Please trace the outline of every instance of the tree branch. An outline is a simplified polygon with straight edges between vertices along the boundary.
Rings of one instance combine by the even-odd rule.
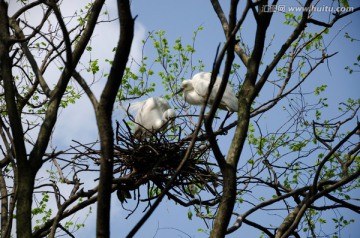
[[[271,63],[267,66],[264,72],[259,80],[256,84],[255,91],[255,95],[257,95],[267,80],[270,74],[273,70],[286,52],[294,41],[298,38],[301,33],[306,27],[307,20],[309,15],[308,11],[304,11],[300,22],[292,33],[286,41],[281,47]],[[313,0],[307,0],[304,7],[309,7],[312,1]]]
[[[113,174],[114,135],[112,125],[112,112],[117,93],[119,89],[129,56],[134,33],[134,19],[132,18],[129,0],[118,0],[117,3],[118,13],[120,24],[120,36],[116,50],[112,66],[107,80],[98,104],[95,108],[96,118],[100,140],[101,153],[100,166],[99,194],[98,198],[97,215],[97,237],[109,237],[110,231],[111,185]]]
[[[91,102],[94,108],[96,108],[98,106],[98,102],[90,87],[87,84],[84,78],[75,70],[74,70],[72,75],[74,78],[79,84],[83,89]]]

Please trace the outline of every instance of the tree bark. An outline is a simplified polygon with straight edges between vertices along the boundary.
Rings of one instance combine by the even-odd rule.
[[[213,238],[225,237],[228,225],[230,221],[236,199],[236,178],[237,166],[247,137],[247,133],[250,121],[250,113],[251,105],[257,95],[255,88],[255,85],[262,56],[266,34],[266,31],[270,21],[271,15],[262,14],[259,9],[259,13],[256,17],[258,25],[257,26],[255,45],[247,66],[247,73],[243,85],[239,94],[239,105],[237,126],[235,132],[226,160],[225,166],[221,170],[224,180],[222,197],[213,226],[210,237]],[[232,62],[234,57],[235,39],[236,38],[232,35],[235,28],[236,20],[236,13],[237,1],[232,1],[230,10],[228,28],[224,28],[227,40],[233,40],[233,43],[227,53],[226,65],[225,66],[224,75],[229,73],[231,68]],[[267,4],[267,0],[261,2],[259,8],[260,10],[262,5]],[[220,7],[215,5],[214,7]],[[234,39],[230,39],[232,36]]]
[[[32,171],[32,167],[28,164],[26,150],[24,141],[23,130],[19,111],[17,106],[13,80],[11,69],[12,69],[12,61],[9,55],[10,44],[9,21],[7,10],[9,5],[2,0],[0,2],[0,60],[1,70],[0,68],[1,79],[3,80],[5,95],[6,108],[14,141],[13,147],[17,163],[17,168],[19,174],[17,183],[19,186],[17,190],[21,196],[18,196],[17,207],[16,211],[17,217],[16,221],[17,223],[17,236],[23,238],[32,238],[31,232],[32,230],[31,223],[31,214],[32,196],[34,184],[34,176]]]
[[[1,234],[0,232],[1,237],[7,237],[5,236],[6,228],[7,226],[9,221],[8,220],[8,195],[7,191],[6,182],[3,175],[1,173],[0,176],[0,187],[1,205]]]
[[[128,0],[118,0],[118,12],[120,24],[120,37],[114,59],[107,82],[100,98],[99,105],[95,108],[97,124],[99,132],[101,151],[100,174],[98,197],[97,216],[97,237],[106,238],[110,237],[110,219],[111,197],[112,190],[111,190],[113,175],[113,156],[114,136],[112,124],[112,112],[117,93],[122,81],[123,73],[124,73],[130,52],[134,31],[134,20],[131,15],[130,4]]]
[[[19,173],[20,174],[18,184],[18,190],[17,203],[16,212],[17,220],[16,218],[17,224],[16,222],[17,230],[17,237],[22,238],[32,238],[32,222],[31,224],[32,199],[34,186],[35,174],[28,168],[19,169]]]

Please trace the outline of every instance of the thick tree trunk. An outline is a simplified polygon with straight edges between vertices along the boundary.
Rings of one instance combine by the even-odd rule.
[[[106,112],[103,108],[98,110],[97,121],[100,137],[101,145],[101,162],[100,179],[101,179],[98,192],[97,219],[97,237],[110,237],[110,219],[111,197],[111,190],[113,174],[113,134],[111,118],[111,110]]]
[[[237,190],[236,177],[237,165],[244,145],[247,137],[247,133],[250,120],[250,113],[251,97],[253,90],[253,86],[246,83],[243,85],[243,89],[239,98],[239,103],[241,106],[238,113],[238,121],[234,137],[231,144],[226,161],[226,166],[222,169],[222,173],[224,178],[223,190],[223,194],[219,208],[213,225],[213,229],[210,236],[212,238],[216,238],[225,237],[227,228],[230,221],[234,206],[236,198],[236,188]]]
[[[5,232],[6,232],[6,228],[8,224],[8,203],[9,205],[8,199],[8,195],[7,191],[6,182],[4,178],[4,175],[3,177],[1,173],[0,176],[0,187],[1,205],[1,234],[0,232],[1,237],[6,237]]]
[[[34,174],[28,163],[26,150],[24,142],[23,130],[19,111],[16,102],[16,96],[14,88],[14,84],[12,74],[12,62],[9,53],[10,44],[9,21],[7,10],[9,5],[2,0],[0,0],[0,66],[1,64],[0,72],[1,80],[3,80],[7,114],[8,114],[12,135],[14,140],[13,143],[13,148],[17,164],[17,166],[14,170],[18,169],[17,193],[18,195],[16,214],[17,212],[17,237],[22,238],[32,238],[31,215],[32,196],[34,184]]]
[[[35,178],[34,174],[28,166],[23,168],[19,168],[18,173],[19,173],[18,180],[17,185],[18,183],[17,194],[18,194],[17,199],[16,215],[17,217],[16,221],[17,231],[17,237],[22,238],[32,238],[32,222],[31,224],[32,199],[34,186],[34,182]]]
[[[236,129],[226,160],[226,166],[221,170],[224,179],[223,190],[223,194],[210,236],[212,238],[220,238],[225,237],[227,228],[230,221],[236,199],[236,173],[237,167],[247,136],[250,120],[251,105],[261,88],[261,84],[257,90],[256,87],[256,81],[264,47],[266,32],[271,16],[262,14],[258,15],[258,25],[256,33],[255,45],[247,66],[247,73],[239,95],[239,102],[238,121]],[[226,32],[227,38],[228,40],[235,26],[236,16],[236,11],[237,1],[232,2],[232,3],[233,8],[230,9],[229,20],[229,26]],[[228,50],[227,61],[234,52],[229,52]],[[260,5],[267,5],[267,1],[263,0]],[[235,49],[235,44],[234,46],[231,50]]]
[[[227,224],[229,224],[232,212],[234,207],[236,196],[236,169],[232,166],[227,163],[223,171],[222,171],[224,179],[223,183],[223,194],[213,226],[210,236],[212,238],[224,237],[226,233],[227,228]]]
[[[97,237],[106,238],[110,237],[110,220],[111,190],[113,175],[113,143],[114,137],[112,125],[112,112],[117,93],[122,81],[122,79],[126,66],[130,52],[134,30],[134,20],[131,15],[130,4],[129,0],[118,0],[118,12],[120,23],[120,37],[115,54],[113,64],[106,84],[101,96],[99,103],[95,108],[97,124],[100,136],[101,154],[100,181],[99,182],[97,216]]]

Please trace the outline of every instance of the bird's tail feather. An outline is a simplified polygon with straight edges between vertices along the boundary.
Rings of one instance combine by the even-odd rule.
[[[120,103],[120,109],[121,109],[127,114],[132,113],[130,114],[137,112],[143,105],[145,101],[139,101],[137,102],[136,102],[128,104],[124,104]]]
[[[139,102],[135,102],[128,105],[128,107],[127,107],[130,112],[135,112],[141,109],[145,102],[146,101],[137,101]]]

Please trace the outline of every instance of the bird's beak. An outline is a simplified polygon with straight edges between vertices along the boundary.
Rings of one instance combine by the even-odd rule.
[[[185,89],[183,88],[181,88],[176,92],[173,94],[176,95],[180,93]]]

